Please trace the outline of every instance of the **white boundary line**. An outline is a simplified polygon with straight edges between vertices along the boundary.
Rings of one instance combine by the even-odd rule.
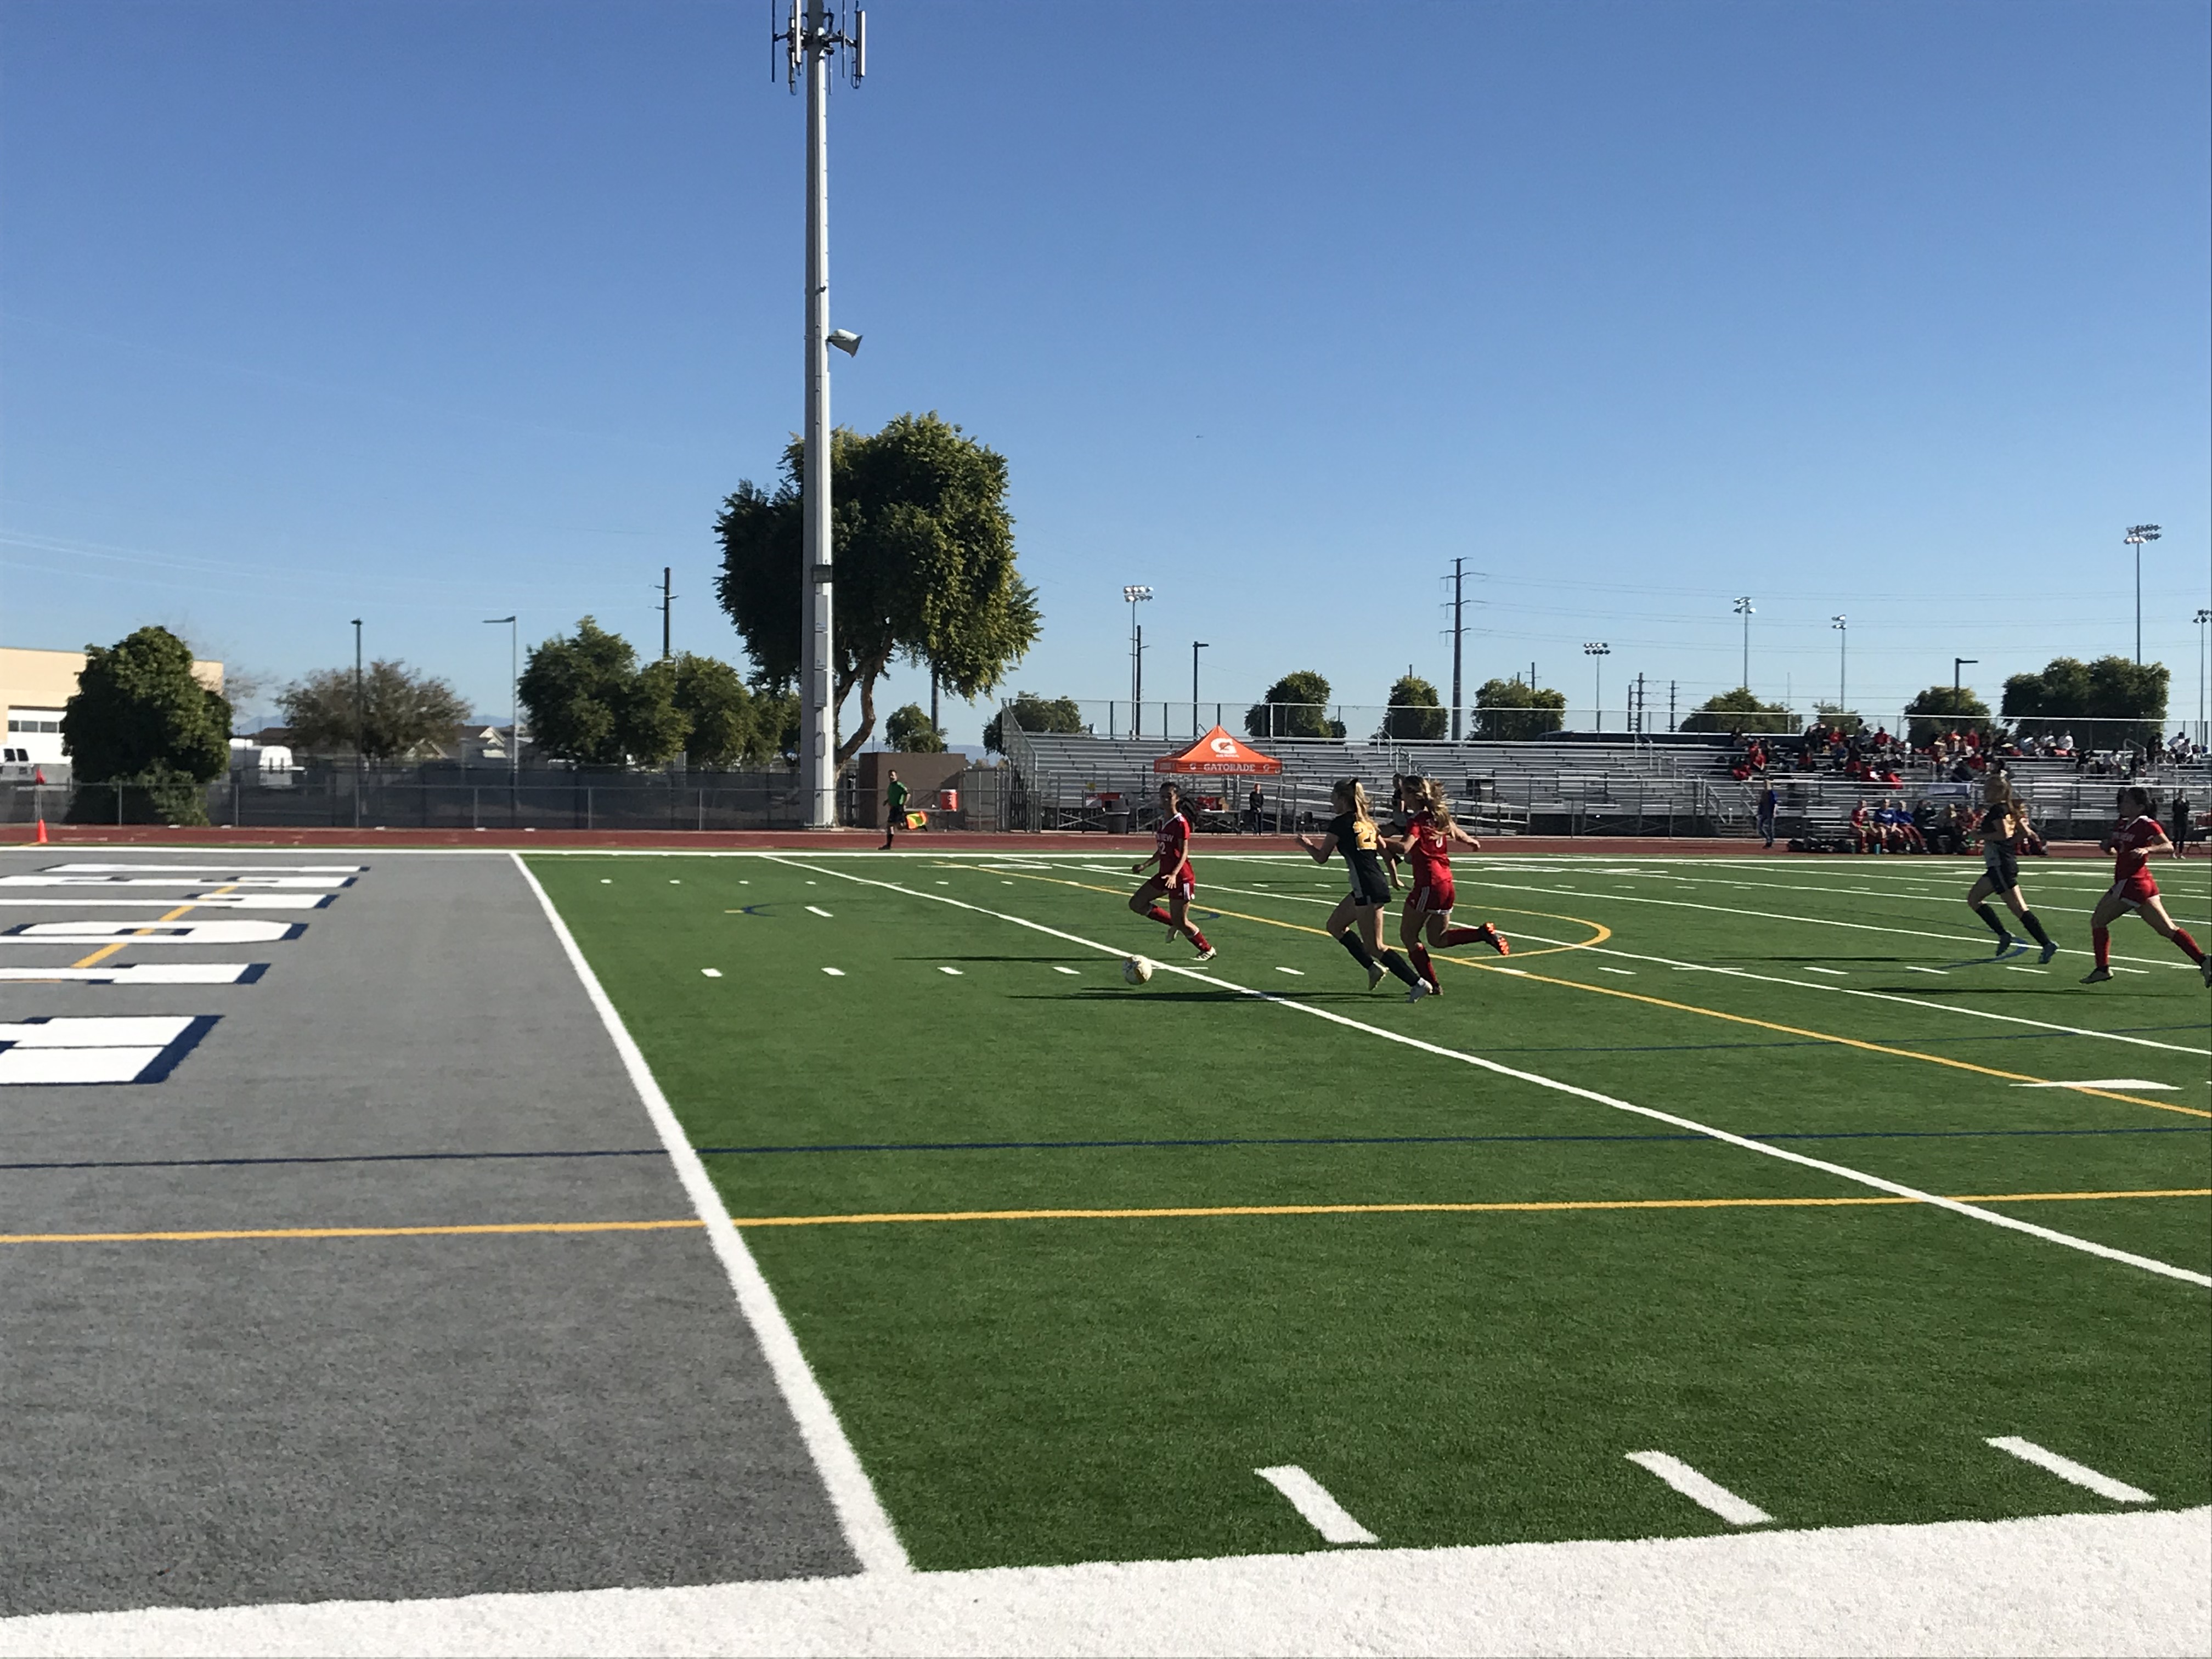
[[[643,1056],[544,888],[517,851],[509,855],[534,896],[612,1042],[728,1277],[739,1307],[759,1343],[819,1474],[853,1551],[866,1573],[910,1572],[910,1562],[836,1413],[814,1376],[771,1288],[745,1245]]]
[[[2091,1255],[2212,1290],[2212,1276],[2052,1230],[1955,1199],[1942,1196],[1851,1168],[1735,1134],[1713,1126],[1425,1041],[1194,969],[1156,960],[1156,969],[1446,1059],[1706,1136],[1712,1139]],[[1122,951],[1044,924],[951,897],[779,857],[775,861],[854,883],[953,907],[1006,922],[1116,957],[1127,954]]]
[[[2136,1504],[2155,1502],[2151,1493],[2096,1471],[2018,1436],[1989,1437],[1986,1443],[2114,1502]]]
[[[1660,1450],[1626,1453],[1626,1459],[1654,1474],[1671,1488],[1732,1525],[1742,1528],[1770,1522],[1773,1516],[1676,1457]]]
[[[1273,1486],[1328,1542],[1340,1545],[1378,1543],[1377,1536],[1352,1516],[1332,1494],[1304,1468],[1297,1466],[1281,1466],[1255,1469],[1254,1473]]]

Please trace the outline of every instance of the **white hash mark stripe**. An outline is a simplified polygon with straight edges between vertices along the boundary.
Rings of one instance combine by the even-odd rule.
[[[2141,1079],[2124,1078],[2063,1081],[2045,1081],[2015,1084],[2009,1086],[2034,1089],[2069,1088],[2130,1089],[2160,1091],[2175,1091],[2176,1086],[2166,1083]]]
[[[962,970],[957,968],[939,965],[939,970],[940,973],[954,976],[962,976]]]
[[[817,906],[809,905],[805,907],[807,911],[817,916],[826,919],[833,919],[832,914]]]
[[[1764,1524],[1772,1520],[1769,1514],[1669,1454],[1657,1450],[1626,1453],[1627,1460],[1646,1469],[1682,1495],[1733,1525],[1741,1527]]]
[[[828,1398],[820,1387],[768,1282],[733,1224],[697,1152],[689,1141],[648,1065],[556,908],[520,854],[511,854],[512,863],[537,899],[559,944],[611,1039],[731,1283],[740,1312],[757,1338],[824,1485],[854,1555],[867,1573],[910,1572],[909,1559]]]
[[[1650,1107],[1349,1018],[1329,1010],[1249,988],[1198,969],[1161,963],[1159,969],[1246,996],[1284,1010],[1366,1033],[1382,1040],[1709,1137],[1726,1145],[1831,1175],[1858,1185],[1905,1198],[1989,1224],[2212,1290],[2212,1276],[2123,1250],[1832,1162],[1762,1142],[1657,1108]],[[1119,949],[1020,916],[998,912],[950,896],[928,893],[769,854],[769,860],[987,916],[1112,957],[1123,956]],[[1511,974],[1521,970],[1500,969],[1491,970]]]
[[[2021,1437],[2008,1436],[1988,1438],[1986,1443],[2112,1501],[2123,1503],[2148,1503],[2155,1501],[2150,1493],[2108,1476]]]
[[[1334,1544],[1368,1544],[1378,1541],[1376,1535],[1357,1522],[1327,1490],[1306,1471],[1297,1466],[1281,1466],[1256,1469],[1255,1473],[1274,1486],[1326,1540]]]
[[[1070,975],[1078,975],[1079,970],[1060,964],[1054,964],[1054,970],[1061,974]]]
[[[703,976],[713,978],[719,978],[723,976],[720,969],[710,967],[702,969],[701,972]]]
[[[835,977],[841,977],[845,976],[844,970],[839,968],[824,966],[822,970],[824,975]]]

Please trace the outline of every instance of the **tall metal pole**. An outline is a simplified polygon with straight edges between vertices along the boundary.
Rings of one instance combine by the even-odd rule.
[[[1848,708],[1847,689],[1847,614],[1839,613],[1832,617],[1832,625],[1839,634],[1839,690],[1837,708],[1839,719],[1846,713]]]
[[[671,657],[671,623],[672,605],[672,568],[664,567],[664,580],[662,586],[663,641],[661,658],[665,660]]]
[[[1451,738],[1455,742],[1462,738],[1462,702],[1463,589],[1464,558],[1455,558],[1453,611],[1454,617],[1453,634]]]
[[[2141,561],[2143,544],[2160,538],[2161,526],[2154,524],[2138,524],[2129,527],[2124,537],[2124,543],[2132,546],[2135,556],[2135,593],[2136,631],[2134,660],[2138,666],[2142,661]]]
[[[365,771],[366,712],[362,664],[362,621],[357,618],[350,620],[356,636],[355,710],[356,714],[356,788],[353,793],[355,827],[361,827],[361,796]]]
[[[505,618],[484,619],[486,625],[508,625],[510,629],[510,684],[511,722],[507,746],[510,760],[510,781],[511,790],[519,781],[519,614]]]
[[[1748,690],[1748,633],[1750,618],[1755,612],[1751,596],[1738,596],[1734,602],[1735,611],[1743,617],[1742,688]]]
[[[1200,652],[1206,648],[1210,648],[1208,642],[1194,641],[1193,645],[1193,678],[1192,682],[1193,735],[1194,739],[1201,734],[1199,730],[1200,675]]]
[[[836,823],[836,720],[830,702],[834,668],[830,389],[828,358],[829,305],[827,261],[828,210],[826,168],[829,52],[834,26],[827,0],[805,0],[802,49],[806,81],[805,389],[803,470],[803,527],[800,789],[808,827],[831,828]]]
[[[2194,622],[2198,626],[2200,637],[2200,672],[2199,726],[2203,726],[2207,720],[2207,653],[2208,625],[2212,625],[2212,609],[2200,607],[2195,614]],[[2198,741],[2203,744],[2208,734],[2200,732]]]

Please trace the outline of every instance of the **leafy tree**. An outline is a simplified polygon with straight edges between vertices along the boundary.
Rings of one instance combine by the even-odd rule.
[[[691,716],[677,705],[679,670],[673,659],[659,659],[645,665],[630,681],[618,707],[617,738],[629,763],[639,765],[662,766],[686,750],[691,727]]]
[[[405,757],[435,750],[449,739],[453,728],[468,718],[468,708],[449,683],[439,678],[411,673],[401,659],[376,659],[362,673],[358,692],[352,668],[319,670],[287,686],[278,696],[278,705],[297,744],[307,750],[351,750],[356,748],[372,760]]]
[[[537,745],[548,755],[584,765],[660,764],[684,750],[690,728],[690,716],[675,702],[681,674],[675,661],[656,661],[641,672],[634,649],[623,637],[605,631],[589,616],[580,620],[574,636],[556,636],[532,649],[518,690]]]
[[[1002,722],[1010,708],[1018,731],[1051,733],[1076,733],[1086,730],[1079,703],[1072,698],[1048,699],[1022,690],[983,728],[984,748],[992,752],[1003,752]]]
[[[1248,734],[1255,738],[1340,738],[1346,735],[1343,722],[1326,718],[1332,690],[1329,682],[1316,672],[1298,670],[1279,679],[1264,695],[1263,702],[1248,710],[1245,721]]]
[[[1443,736],[1447,720],[1437,689],[1430,683],[1409,673],[1397,680],[1389,691],[1384,724],[1384,734],[1395,739],[1435,739]]]
[[[886,720],[885,735],[893,750],[908,753],[942,753],[946,747],[942,732],[931,723],[927,714],[918,704],[909,703],[894,711]]]
[[[89,646],[76,692],[65,705],[61,722],[63,741],[80,783],[72,799],[70,815],[74,821],[113,823],[118,818],[118,787],[122,787],[121,815],[133,822],[205,824],[204,787],[227,769],[232,708],[222,696],[201,685],[192,674],[192,653],[185,641],[161,627],[149,625],[109,647]]]
[[[689,727],[684,746],[690,767],[708,769],[726,769],[752,757],[763,739],[758,726],[757,701],[732,665],[714,659],[683,652],[672,659],[674,680],[672,700],[674,708],[688,719]]]
[[[2040,672],[2011,676],[2005,682],[2001,710],[2023,736],[2060,732],[2075,721],[2100,720],[2136,722],[2131,726],[2094,727],[2099,742],[2156,741],[2166,713],[2170,673],[2163,664],[2138,665],[2127,659],[2108,655],[2088,664],[2064,656],[2052,660]]]
[[[1555,690],[1534,688],[1516,679],[1489,679],[1476,692],[1474,732],[1477,737],[1492,739],[1527,739],[1561,729],[1565,724],[1565,693]]]
[[[1844,710],[1839,705],[1820,702],[1815,707],[1815,719],[1818,723],[1848,734],[1865,729],[1865,723],[1859,712]]]
[[[776,763],[796,765],[801,741],[801,713],[798,695],[787,688],[778,687],[757,676],[751,686],[755,728],[744,756],[749,764],[760,765]]]
[[[1905,708],[1908,720],[1907,740],[1916,747],[1927,744],[1944,732],[1972,729],[1986,734],[1993,729],[1989,709],[1971,688],[1954,689],[1948,685],[1934,685],[1922,691]]]
[[[1762,703],[1748,688],[1740,687],[1711,697],[1682,720],[1680,729],[1688,732],[1777,734],[1791,731],[1796,726],[1795,717],[1785,705]]]
[[[896,657],[928,663],[942,686],[967,700],[993,690],[1035,641],[1042,622],[1034,592],[1018,573],[1005,459],[933,414],[898,416],[873,435],[837,429],[831,444],[836,655],[831,693],[833,711],[857,688],[860,718],[836,750],[842,765],[874,733],[874,690]],[[724,549],[717,592],[762,674],[781,687],[796,680],[800,658],[803,445],[795,439],[784,453],[781,481],[772,493],[746,480],[726,499],[714,527]]]

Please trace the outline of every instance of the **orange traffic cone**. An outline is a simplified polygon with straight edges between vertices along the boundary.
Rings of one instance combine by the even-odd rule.
[[[35,844],[41,845],[50,844],[47,830],[41,811],[37,820]]]

